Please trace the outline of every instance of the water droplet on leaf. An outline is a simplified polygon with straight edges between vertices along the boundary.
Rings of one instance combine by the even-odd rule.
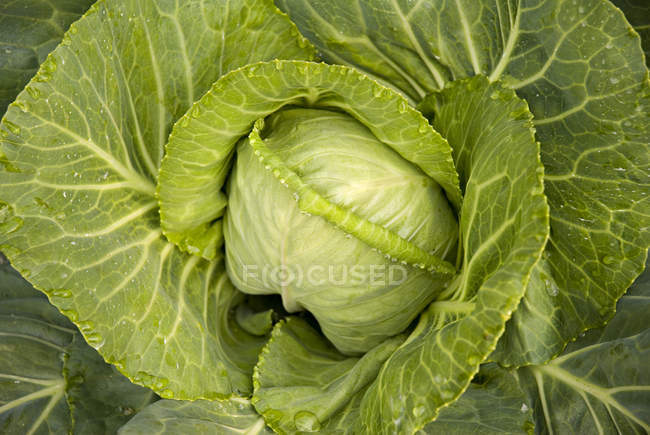
[[[421,416],[425,413],[426,409],[425,406],[418,406],[414,408],[412,412],[414,417],[416,417],[416,418]]]
[[[306,411],[300,411],[294,415],[294,423],[298,431],[309,432],[315,432],[320,430],[321,424],[317,417],[312,412]]]

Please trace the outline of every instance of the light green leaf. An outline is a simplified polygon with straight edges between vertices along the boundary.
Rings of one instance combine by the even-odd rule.
[[[148,386],[167,397],[195,399],[230,395],[234,391],[251,391],[251,372],[263,339],[243,333],[227,314],[242,298],[229,283],[218,258],[210,262],[185,254],[164,238],[160,227],[154,181],[171,126],[220,75],[249,62],[280,57],[310,58],[312,52],[287,18],[275,8],[270,0],[186,1],[182,3],[165,1],[99,0],[82,19],[73,24],[60,45],[41,66],[38,74],[10,107],[1,127],[0,162],[4,163],[0,175],[0,248],[23,273],[78,325],[88,342],[135,382]]]
[[[646,65],[650,65],[650,4],[645,0],[612,0],[612,3],[621,9],[630,23],[634,28],[641,38],[642,45],[645,53]]]
[[[441,410],[436,420],[423,428],[419,434],[455,434],[462,435],[471,433],[492,434],[496,435],[511,434],[532,433],[534,428],[532,409],[525,394],[520,387],[518,377],[492,363],[483,366],[468,388],[458,400]]]
[[[450,403],[463,393],[483,360],[495,347],[509,317],[523,295],[533,267],[540,257],[548,235],[548,209],[542,191],[542,169],[531,126],[531,115],[525,103],[509,90],[496,83],[490,84],[485,77],[478,77],[453,83],[443,91],[429,98],[422,109],[434,114],[434,127],[447,137],[452,148],[465,194],[460,216],[461,238],[464,250],[460,262],[460,273],[450,287],[423,313],[415,330],[403,345],[387,360],[375,382],[364,396],[361,411],[365,423],[372,433],[408,432],[419,429],[435,418],[440,408]]]
[[[533,115],[545,171],[545,190],[551,210],[551,237],[547,249],[547,264],[550,293],[541,284],[524,303],[530,305],[545,297],[537,315],[519,315],[508,325],[510,339],[501,344],[494,358],[507,365],[541,363],[558,354],[567,343],[585,329],[600,326],[613,315],[615,303],[642,270],[650,240],[649,172],[650,132],[647,74],[639,37],[620,12],[607,0],[430,0],[410,1],[388,0],[328,1],[278,0],[278,4],[329,61],[352,65],[386,80],[416,101],[450,81],[483,72],[491,81],[502,79],[527,102]],[[519,352],[522,337],[527,336],[529,352]]]
[[[192,402],[187,401],[161,400],[149,406],[139,413],[127,424],[118,431],[119,435],[162,434],[245,434],[249,435],[272,434],[273,432],[266,427],[263,418],[257,414],[247,399],[233,397],[222,401],[206,401],[200,400]]]
[[[87,344],[73,325],[52,306],[42,294],[34,289],[4,262],[0,255],[0,364],[0,423],[3,433],[111,433],[128,421],[132,415],[156,398],[152,391],[132,384],[109,365]]]
[[[250,132],[254,122],[288,105],[339,109],[348,112],[369,129],[376,138],[417,166],[443,188],[452,204],[458,208],[461,202],[457,176],[453,163],[449,146],[428,124],[421,114],[411,108],[404,99],[355,70],[345,67],[303,62],[277,61],[246,66],[225,76],[212,87],[175,126],[168,145],[158,181],[158,192],[162,224],[165,231],[177,233],[196,231],[207,226],[223,212],[222,186],[231,164],[231,158],[237,142]],[[361,240],[411,264],[435,262],[432,256],[379,226],[366,221],[361,225],[352,213],[342,217],[343,212],[331,206],[324,207],[322,198],[312,189],[308,192],[304,182],[300,187],[297,180],[290,188],[301,195],[301,209],[323,217]],[[273,168],[278,171],[276,177],[289,180],[289,173],[277,163]],[[211,237],[210,231],[204,231],[204,240]],[[315,204],[309,210],[305,209],[310,203]]]
[[[368,384],[374,380],[382,364],[406,337],[399,336],[388,339],[359,358],[346,356],[337,351],[324,337],[304,320],[298,317],[290,317],[275,326],[271,339],[262,351],[254,376],[255,391],[252,402],[259,413],[263,415],[268,425],[279,433],[313,432],[328,433],[360,433],[358,403]]]
[[[49,53],[60,43],[64,33],[72,22],[78,19],[95,0],[5,0],[0,5],[0,119],[4,114],[6,109],[36,72]]]
[[[568,346],[561,356],[544,365],[538,365],[519,369],[519,374],[532,399],[539,433],[609,433],[644,434],[650,430],[650,373],[647,362],[650,358],[650,331],[647,320],[650,313],[650,287],[648,279],[650,273],[646,272],[628,294],[618,301],[616,316],[603,328],[590,330]]]
[[[441,260],[442,255],[455,259],[458,231],[456,215],[439,185],[418,168],[381,142],[363,125],[347,114],[312,108],[290,108],[267,117],[264,140],[258,122],[248,138],[240,143],[228,186],[228,207],[224,222],[227,271],[235,286],[243,292],[254,294],[278,293],[288,312],[307,310],[316,317],[324,335],[343,353],[356,355],[374,348],[386,339],[404,330],[444,287],[454,272],[454,266]],[[278,281],[272,271],[287,271],[287,279]],[[321,137],[319,125],[328,125]],[[406,247],[390,245],[394,240]]]

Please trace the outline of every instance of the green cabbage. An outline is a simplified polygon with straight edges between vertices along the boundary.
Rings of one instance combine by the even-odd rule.
[[[88,9],[89,1],[30,0],[0,4],[0,105],[8,107],[0,125],[0,250],[33,286],[48,296],[49,304],[4,265],[0,277],[0,426],[4,432],[119,431],[123,433],[469,433],[567,432],[642,433],[650,430],[646,278],[624,294],[644,268],[650,243],[649,82],[644,51],[650,8],[641,1],[616,1],[635,27],[609,0],[251,0],[99,0]],[[126,377],[113,373],[92,348]]]

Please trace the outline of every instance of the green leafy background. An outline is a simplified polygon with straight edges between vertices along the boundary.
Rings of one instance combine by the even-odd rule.
[[[646,271],[617,303],[617,315],[603,328],[593,329],[583,334],[558,357],[547,364],[523,368],[518,371],[522,386],[527,389],[535,414],[538,433],[563,433],[568,431],[579,433],[617,433],[642,434],[650,431],[650,371],[647,365],[650,355],[650,329],[647,321],[650,310],[650,271]]]
[[[135,385],[109,365],[88,345],[75,327],[51,305],[43,294],[34,289],[11,268],[0,254],[0,374],[0,428],[3,433],[113,433],[141,409],[157,398],[152,391]]]
[[[601,324],[613,314],[613,304],[642,267],[647,245],[647,153],[637,151],[648,147],[647,78],[636,35],[618,12],[605,1],[517,1],[467,2],[356,2],[314,2],[298,11],[299,1],[278,1],[330,61],[358,66],[376,78],[403,91],[413,105],[451,80],[478,72],[502,79],[526,99],[534,115],[547,175],[546,190],[551,206],[552,239],[544,259],[535,266],[525,299],[515,313],[493,358],[507,364],[541,363],[562,350],[566,341],[587,328]],[[12,240],[0,247],[79,325],[88,340],[124,370],[138,374],[138,382],[166,391],[165,378],[149,375],[160,369],[141,362],[123,365],[125,355],[139,349],[160,362],[174,345],[161,338],[175,325],[190,324],[188,338],[203,328],[200,314],[208,298],[224,297],[218,319],[228,329],[227,310],[241,302],[222,280],[219,262],[186,265],[187,257],[173,252],[157,233],[151,181],[171,124],[216,77],[188,78],[188,62],[192,71],[214,70],[201,53],[183,50],[177,24],[186,20],[196,27],[231,12],[200,9],[204,2],[191,2],[187,12],[171,8],[138,9],[133,2],[121,1],[95,6],[87,22],[71,31],[60,48],[10,110],[0,149],[1,177],[15,182],[14,192],[0,196],[0,228]],[[437,421],[422,429],[434,432],[460,417],[470,430],[488,430],[482,403],[501,399],[505,410],[499,431],[529,430],[529,405],[534,411],[538,431],[648,431],[647,397],[647,329],[638,321],[645,318],[647,294],[639,285],[617,305],[619,313],[606,328],[588,332],[548,366],[535,365],[507,375],[485,365],[461,399],[441,411]],[[15,395],[0,398],[0,423],[11,433],[36,424],[39,432],[72,427],[113,430],[152,397],[145,389],[142,401],[123,405],[121,416],[109,391],[102,397],[88,397],[108,379],[121,379],[85,345],[73,327],[30,290],[35,302],[24,313],[40,325],[37,333],[26,321],[26,343],[35,335],[46,344],[33,346],[36,352],[51,353],[52,367],[38,367],[38,374],[49,373],[51,377],[1,390]],[[0,9],[0,113],[5,109],[68,27],[90,3],[54,1],[4,2]],[[142,420],[174,418],[181,428],[216,425],[231,405],[161,401],[142,412]],[[98,325],[84,320],[104,317],[113,329],[115,307],[126,304],[163,313],[180,301],[182,309],[149,326],[160,333],[129,344],[121,340],[144,332],[127,316],[114,335],[98,335]],[[108,277],[100,285],[132,286],[110,271],[119,271],[136,281],[142,271],[162,284],[150,293],[131,292],[118,301],[108,298],[99,314],[89,312],[97,296],[80,294],[99,286],[93,272]],[[219,391],[203,391],[197,380],[201,367],[182,368],[190,380],[189,391],[173,383],[169,386],[182,394],[208,396],[251,387],[243,376],[220,385]],[[269,30],[251,11],[257,6],[268,12],[269,2],[227,2],[247,24],[242,31],[260,35]],[[616,2],[647,44],[648,8],[641,2],[621,0]],[[53,146],[60,158],[38,171],[32,164],[39,152],[48,153],[39,143],[63,127],[74,134]],[[138,46],[118,36],[118,25],[137,32],[143,39],[153,25],[165,27],[165,45]],[[247,403],[234,399],[245,418],[232,427],[264,430]],[[149,73],[173,55],[184,61],[170,65],[170,80],[149,81]],[[250,341],[250,356],[228,366],[234,372],[250,370],[260,344]],[[98,246],[106,255],[86,277],[79,273]],[[17,413],[2,406],[36,391],[37,397]],[[119,141],[125,148],[108,157],[93,145]],[[188,285],[206,284],[200,295],[174,290],[180,277]],[[82,216],[90,222],[87,228],[65,228],[65,216]],[[26,124],[34,146],[18,150],[16,138]],[[70,81],[82,81],[84,94],[65,100]],[[511,383],[513,377],[526,387],[529,397],[515,413],[522,392]],[[9,272],[2,279],[21,291],[29,287]],[[351,400],[342,415],[358,413],[360,399]],[[39,241],[28,235],[20,225],[38,227]],[[86,123],[103,126],[98,134],[88,138]],[[205,344],[190,341],[188,360]],[[51,262],[62,252],[70,253],[67,263]],[[291,34],[291,26],[279,18],[273,23]],[[151,265],[142,259],[155,252],[161,260]],[[138,89],[158,96],[142,102]],[[118,61],[103,63],[118,46]],[[3,314],[11,319],[10,332],[18,331],[13,314]],[[62,167],[68,175],[64,181],[55,175]],[[176,373],[173,360],[162,372]],[[111,204],[109,208],[96,207],[100,198]],[[109,246],[117,241],[123,248],[114,253]],[[81,64],[98,66],[96,71],[86,71]],[[108,84],[121,83],[111,96]],[[25,112],[40,107],[29,121]],[[213,28],[228,28],[227,18]],[[87,403],[100,414],[88,415]],[[588,377],[586,369],[605,376]],[[62,60],[71,64],[62,75]],[[127,188],[126,198],[114,191]],[[351,25],[361,17],[365,26]],[[198,48],[208,38],[191,43]],[[117,217],[117,225],[102,225]]]

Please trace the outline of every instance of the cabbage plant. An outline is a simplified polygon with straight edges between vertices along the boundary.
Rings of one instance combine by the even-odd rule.
[[[648,368],[648,284],[644,277],[625,295],[644,268],[649,244],[649,77],[641,39],[619,8],[607,0],[276,0],[156,0],[30,1],[0,5],[0,87],[7,109],[0,125],[0,249],[28,284],[3,265],[0,286],[0,344],[0,428],[20,432],[222,433],[644,433],[650,430],[650,372]],[[650,8],[641,1],[617,1],[643,35],[650,21]],[[64,318],[29,285],[46,294]]]

